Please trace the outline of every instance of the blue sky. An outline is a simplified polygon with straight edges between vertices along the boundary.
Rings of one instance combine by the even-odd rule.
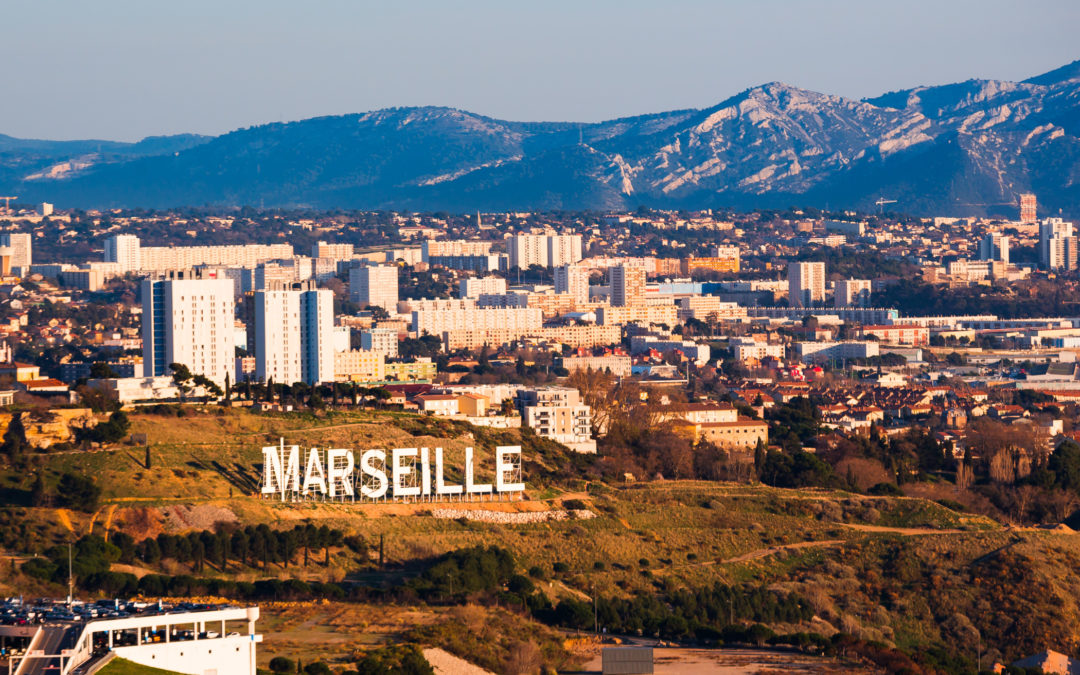
[[[506,119],[591,121],[678,108],[710,106],[750,86],[773,80],[856,98],[923,84],[939,84],[972,78],[1023,79],[1079,58],[1080,1],[1074,0],[666,0],[654,3],[631,0],[456,1],[270,0],[6,0],[0,19],[0,63],[5,64],[0,101],[0,133],[21,137],[135,139],[148,135],[188,132],[215,134],[254,124],[407,105],[447,105]]]

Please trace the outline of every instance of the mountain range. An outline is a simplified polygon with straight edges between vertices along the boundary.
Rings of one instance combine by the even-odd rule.
[[[148,138],[132,144],[103,141],[28,141],[0,135],[0,193],[20,195],[20,201],[51,201],[62,207],[164,207],[194,205],[384,209],[436,211],[671,208],[779,208],[796,205],[873,210],[879,197],[895,201],[894,210],[927,215],[1015,215],[1017,194],[1035,191],[1043,215],[1080,212],[1080,65],[1078,61],[1022,82],[979,80],[892,92],[862,101],[809,91],[776,82],[748,89],[712,107],[672,111],[595,123],[510,122],[444,107],[397,108],[249,127],[214,137],[190,135]]]

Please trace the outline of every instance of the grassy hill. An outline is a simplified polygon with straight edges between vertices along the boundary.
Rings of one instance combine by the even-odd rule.
[[[208,565],[199,575],[244,580],[287,578],[340,582],[347,588],[390,589],[422,571],[436,556],[463,548],[496,545],[512,553],[515,567],[551,602],[662,597],[720,584],[790,594],[812,610],[812,620],[772,626],[778,632],[843,633],[920,654],[952,673],[974,664],[979,635],[985,658],[1012,659],[1050,647],[1066,652],[1080,649],[1080,537],[1068,530],[1019,530],[921,498],[867,496],[831,490],[786,490],[757,485],[685,481],[608,485],[588,480],[587,460],[519,431],[496,432],[404,414],[264,415],[234,410],[190,413],[182,418],[133,414],[133,432],[147,434],[152,466],[146,467],[143,447],[122,446],[99,452],[36,456],[26,470],[0,474],[0,484],[17,502],[31,487],[34,471],[43,471],[51,485],[63,471],[76,470],[94,476],[103,490],[101,507],[95,514],[21,505],[0,508],[7,553],[17,559],[78,535],[125,532],[139,539],[157,534],[265,523],[276,529],[302,524],[326,525],[367,541],[366,551],[334,546],[327,559],[248,568],[233,559],[224,571]],[[304,446],[362,448],[442,445],[455,463],[466,444],[481,447],[520,442],[525,448],[527,491],[524,500],[462,504],[377,504],[283,503],[254,496],[262,447],[283,437]],[[264,603],[265,655],[302,655],[346,662],[381,641],[416,640],[490,666],[500,663],[523,634],[542,646],[550,663],[572,663],[571,648],[552,630],[512,607],[437,607],[416,600],[384,605],[369,600],[343,603]],[[596,517],[521,523],[433,517],[432,509],[441,507],[517,514],[584,507]],[[0,566],[0,592],[56,592],[6,566]],[[117,565],[122,572],[191,574],[192,566],[164,559],[154,565]],[[463,626],[495,624],[491,640],[462,642]],[[377,564],[380,542],[385,565]]]

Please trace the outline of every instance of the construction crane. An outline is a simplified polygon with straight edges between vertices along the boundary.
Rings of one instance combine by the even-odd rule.
[[[883,213],[883,207],[888,204],[897,203],[897,200],[893,200],[887,199],[883,197],[879,197],[879,199],[875,203],[879,208],[879,215]]]
[[[4,213],[10,213],[10,202],[19,198],[16,196],[0,196],[0,199],[5,200],[5,206]]]

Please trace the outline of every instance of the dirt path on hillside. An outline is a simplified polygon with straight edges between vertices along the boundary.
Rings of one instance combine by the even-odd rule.
[[[956,529],[912,528],[881,526],[847,523],[837,523],[842,526],[858,531],[874,533],[892,533],[907,536],[918,536],[948,534],[971,534],[971,531]]]

